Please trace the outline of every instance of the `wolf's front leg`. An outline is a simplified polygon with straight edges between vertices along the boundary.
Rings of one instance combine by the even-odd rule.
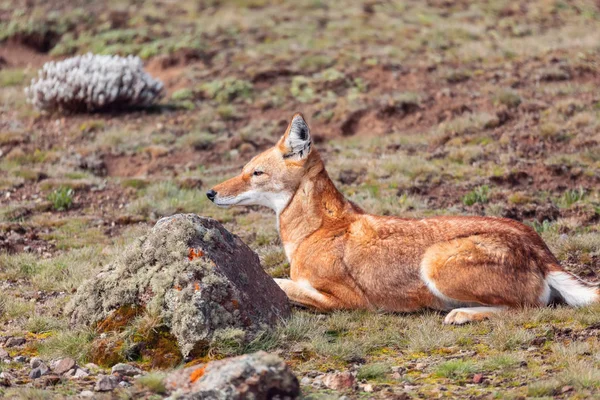
[[[321,292],[316,289],[307,281],[303,280],[296,282],[289,279],[273,279],[286,294],[292,303],[307,307],[315,308],[321,311],[331,311],[331,310],[344,308],[339,301],[329,294]]]

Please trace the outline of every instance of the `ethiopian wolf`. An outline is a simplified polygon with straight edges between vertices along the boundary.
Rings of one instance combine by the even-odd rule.
[[[262,205],[275,210],[282,242],[291,267],[291,279],[275,279],[293,303],[322,310],[361,309],[407,312],[423,309],[451,310],[445,318],[445,323],[458,324],[480,320],[505,309],[527,306],[545,306],[552,302],[561,301],[573,306],[582,306],[599,301],[600,291],[564,270],[537,233],[529,227],[513,220],[488,217],[449,216],[416,219],[371,215],[346,199],[336,188],[327,173],[319,153],[312,145],[310,130],[302,115],[297,113],[293,117],[284,135],[274,147],[253,158],[237,176],[217,185],[206,194],[217,206]]]

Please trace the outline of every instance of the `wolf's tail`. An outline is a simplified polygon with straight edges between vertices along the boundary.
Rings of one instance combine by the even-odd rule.
[[[561,299],[570,306],[579,307],[588,305],[600,301],[600,290],[598,287],[585,282],[576,276],[564,270],[559,266],[553,266],[546,277],[546,281],[551,290],[551,298],[554,299],[558,298]]]

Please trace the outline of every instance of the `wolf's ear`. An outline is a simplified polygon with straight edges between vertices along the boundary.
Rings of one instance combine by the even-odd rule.
[[[285,159],[300,160],[305,159],[310,152],[312,142],[309,128],[301,113],[296,113],[293,117],[285,133],[280,142],[280,148]]]

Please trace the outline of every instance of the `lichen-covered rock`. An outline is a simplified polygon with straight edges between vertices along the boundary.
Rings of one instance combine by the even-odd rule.
[[[105,330],[112,326],[124,327],[136,314],[127,310],[144,309],[160,315],[164,323],[176,338],[183,357],[200,355],[208,346],[223,340],[241,343],[251,340],[260,332],[267,330],[289,315],[290,309],[286,295],[262,268],[257,255],[237,237],[230,233],[217,221],[192,214],[178,214],[159,220],[149,234],[136,240],[123,255],[107,266],[96,276],[83,284],[66,308],[73,324],[83,324],[99,326]]]
[[[151,105],[163,95],[163,83],[154,79],[144,71],[141,59],[133,56],[123,57],[118,56],[86,54],[82,56],[77,56],[60,61],[46,63],[38,73],[38,78],[33,80],[30,86],[25,89],[28,101],[41,110],[95,111],[112,108],[137,107]]]
[[[221,400],[265,400],[276,399],[283,400],[296,398],[300,395],[299,382],[285,362],[275,355],[260,351],[252,354],[229,358],[191,367],[176,371],[169,376],[166,381],[166,386],[172,393],[170,398],[182,400],[202,399]]]

